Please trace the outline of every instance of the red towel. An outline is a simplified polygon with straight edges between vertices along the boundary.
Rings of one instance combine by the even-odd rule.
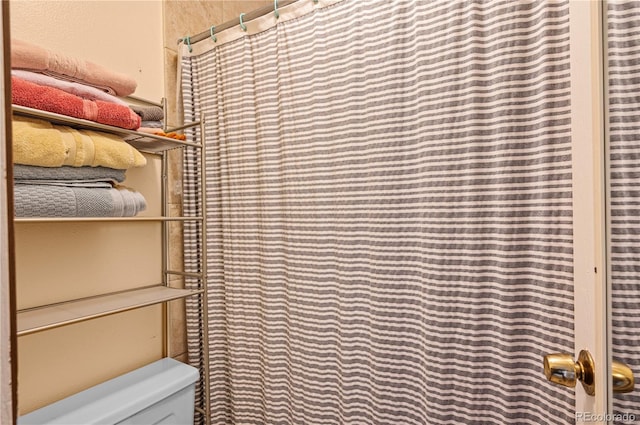
[[[58,89],[29,82],[16,77],[12,77],[12,103],[32,108],[97,122],[122,128],[134,130],[140,128],[141,118],[127,106],[96,100],[96,101],[84,99]]]

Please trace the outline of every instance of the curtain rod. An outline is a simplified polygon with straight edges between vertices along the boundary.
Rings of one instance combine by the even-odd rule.
[[[246,13],[243,19],[245,23],[275,11],[273,6],[265,6],[250,12]],[[239,17],[214,27],[214,34],[219,33],[235,26],[235,25],[239,25]],[[206,39],[212,35],[210,30],[207,30],[189,38],[191,44],[193,44]],[[278,8],[284,7],[299,0],[281,0],[277,2]],[[180,38],[177,43],[179,44],[184,41],[184,38]]]

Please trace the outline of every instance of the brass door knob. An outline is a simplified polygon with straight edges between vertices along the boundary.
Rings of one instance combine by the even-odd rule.
[[[557,353],[544,356],[544,371],[545,375],[549,381],[568,387],[575,387],[578,380],[580,380],[587,395],[595,395],[595,378],[594,371],[595,365],[592,357],[587,350],[582,350],[579,355],[578,360],[574,362],[572,355],[564,353]],[[613,391],[616,393],[624,393],[634,391],[634,378],[633,371],[625,364],[614,360],[612,364]]]
[[[627,393],[633,391],[635,385],[633,372],[630,367],[623,363],[615,360],[612,363],[613,387],[613,392],[618,393]]]
[[[568,387],[575,387],[578,380],[580,380],[587,394],[590,395],[595,395],[595,386],[594,363],[590,353],[583,349],[579,354],[578,361],[574,361],[572,354],[560,353],[555,353],[544,356],[544,371],[545,375],[549,381]]]

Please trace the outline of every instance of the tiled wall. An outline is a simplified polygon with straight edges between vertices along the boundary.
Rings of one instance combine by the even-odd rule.
[[[192,36],[207,30],[213,25],[217,26],[228,21],[238,18],[241,13],[245,13],[269,5],[273,5],[273,1],[269,0],[236,1],[230,0],[191,0],[187,1],[163,0],[165,76],[165,95],[168,99],[169,111],[168,126],[176,126],[181,124],[181,113],[176,101],[176,79],[178,39],[188,35]],[[184,311],[184,302],[180,301],[171,302],[169,307],[170,333],[171,346],[168,355],[182,361],[186,361],[186,345]],[[169,203],[172,214],[179,215],[182,207],[181,180],[181,166],[182,162],[181,151],[176,150],[171,152],[169,157],[170,167],[169,177],[170,185]],[[182,236],[180,224],[176,223],[172,229],[172,247],[181,247]],[[174,249],[171,253],[171,264],[174,269],[181,267],[182,261],[182,250]],[[177,277],[171,282],[171,286],[180,287],[183,282]]]
[[[164,26],[165,81],[166,87],[165,93],[170,102],[170,115],[173,119],[170,124],[178,124],[175,98],[176,88],[176,72],[178,39],[188,35],[192,36],[208,30],[212,25],[216,26],[239,17],[240,13],[247,12],[269,5],[273,5],[272,0],[204,0],[188,1],[164,0],[163,4]]]

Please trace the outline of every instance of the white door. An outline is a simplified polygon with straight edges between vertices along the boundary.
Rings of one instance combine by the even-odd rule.
[[[571,82],[573,166],[574,222],[575,353],[576,358],[581,350],[589,350],[595,362],[595,395],[588,395],[579,383],[576,387],[576,423],[591,422],[585,415],[592,414],[597,417],[606,413],[608,404],[609,380],[604,377],[610,376],[608,365],[606,318],[607,305],[605,251],[604,156],[604,138],[601,5],[600,1],[589,1],[571,0],[570,5],[570,28]],[[603,420],[595,423],[607,423]]]
[[[574,235],[575,341],[574,353],[564,353],[564,358],[555,353],[545,359],[545,372],[550,380],[566,385],[575,385],[576,402],[575,423],[607,423],[608,401],[608,357],[606,339],[606,295],[605,234],[604,171],[603,83],[602,74],[601,15],[599,2],[570,0],[570,47],[571,85]],[[588,390],[582,386],[580,380],[580,371],[573,369],[582,349],[589,352],[595,364]]]
[[[572,127],[574,234],[575,341],[575,353],[564,353],[570,356],[576,369],[559,378],[565,379],[565,384],[576,384],[575,393],[576,402],[575,423],[626,423],[630,418],[616,416],[625,412],[613,411],[613,377],[611,347],[611,289],[607,281],[609,274],[607,224],[609,213],[606,197],[608,166],[605,160],[608,154],[605,107],[608,76],[604,61],[603,22],[605,3],[600,1],[570,0],[570,32]],[[546,367],[561,367],[563,359],[554,358],[558,363],[545,362]],[[585,365],[588,356],[594,361],[592,366]],[[579,378],[589,383],[583,386]],[[593,367],[591,377],[588,368]]]

